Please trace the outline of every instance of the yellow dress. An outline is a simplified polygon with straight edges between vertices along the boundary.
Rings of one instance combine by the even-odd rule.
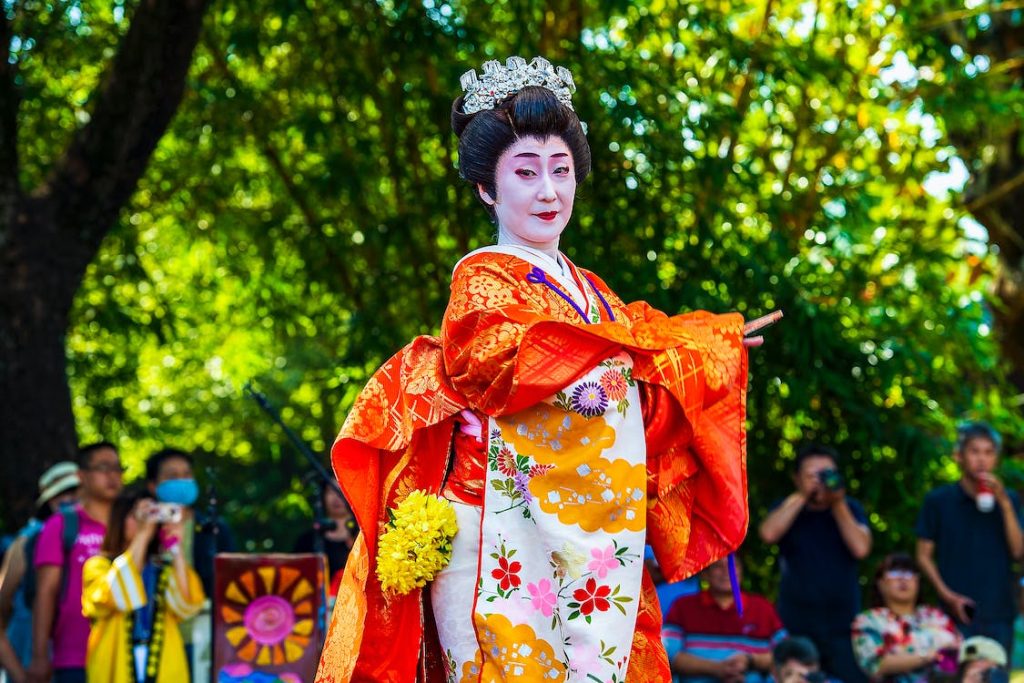
[[[132,613],[146,605],[148,600],[140,572],[127,552],[112,560],[103,556],[92,557],[85,564],[83,570],[83,613],[91,622],[86,661],[86,680],[106,683],[134,683],[134,662],[131,637]],[[163,617],[153,626],[154,636],[161,632],[163,639],[159,661],[154,680],[158,683],[180,683],[191,680],[179,623],[199,613],[205,598],[199,576],[189,567],[187,571],[189,599],[185,599],[174,573],[168,567],[166,571],[169,576],[163,593],[165,609],[159,610]]]

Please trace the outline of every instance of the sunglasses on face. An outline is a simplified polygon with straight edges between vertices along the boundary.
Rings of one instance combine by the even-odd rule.
[[[910,570],[903,570],[896,569],[892,570],[889,570],[884,573],[884,578],[891,579],[910,579],[917,578],[917,574]]]

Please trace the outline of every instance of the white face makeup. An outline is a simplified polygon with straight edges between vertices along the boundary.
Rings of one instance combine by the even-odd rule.
[[[525,137],[516,141],[499,159],[495,176],[497,197],[490,197],[481,185],[479,189],[482,198],[495,209],[499,226],[499,243],[521,245],[541,250],[553,257],[557,257],[559,238],[571,218],[576,186],[575,172],[572,156],[566,144],[560,137],[553,136],[544,140],[534,137]]]

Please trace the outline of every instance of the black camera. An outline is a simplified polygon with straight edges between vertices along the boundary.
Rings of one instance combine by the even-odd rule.
[[[843,477],[837,469],[831,468],[818,471],[818,478],[825,489],[831,492],[841,490],[844,486]]]

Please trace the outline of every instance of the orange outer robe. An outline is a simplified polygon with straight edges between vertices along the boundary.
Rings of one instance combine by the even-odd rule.
[[[376,543],[387,522],[387,511],[414,489],[439,493],[449,466],[456,413],[467,407],[489,415],[513,414],[555,393],[622,348],[634,358],[634,379],[644,382],[648,481],[647,537],[669,582],[684,579],[739,547],[748,525],[745,418],[747,362],[740,315],[698,312],[670,317],[641,302],[624,304],[596,274],[577,269],[602,295],[614,314],[614,321],[603,311],[601,323],[588,324],[571,305],[542,283],[527,281],[533,264],[508,254],[478,253],[466,258],[456,267],[440,339],[421,335],[386,362],[372,377],[355,402],[332,449],[333,467],[361,529],[342,578],[316,681],[323,683],[444,680],[429,610],[421,590],[398,596],[384,596],[375,574]],[[627,681],[669,681],[667,662],[659,640],[660,613],[647,578]]]

